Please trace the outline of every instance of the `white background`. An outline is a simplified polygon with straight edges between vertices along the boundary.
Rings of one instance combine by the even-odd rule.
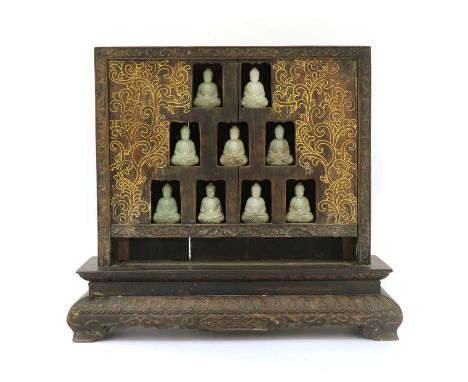
[[[435,380],[454,381],[467,380],[466,365],[467,316],[465,285],[467,262],[467,102],[467,13],[461,2],[361,1],[266,1],[211,1],[207,2],[114,0],[88,2],[42,1],[2,1],[0,13],[0,104],[1,282],[1,381],[118,381],[169,380],[173,381],[354,380]],[[403,308],[404,318],[399,341],[382,343],[361,339],[356,331],[313,331],[234,336],[204,333],[132,330],[117,333],[107,340],[92,344],[74,344],[65,319],[69,307],[86,289],[86,283],[73,273],[88,257],[96,255],[96,212],[93,50],[94,46],[159,45],[328,45],[372,45],[372,204],[372,251],[396,270],[382,284]]]

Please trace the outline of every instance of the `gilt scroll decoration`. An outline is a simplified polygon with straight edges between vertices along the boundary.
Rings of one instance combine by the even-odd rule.
[[[143,188],[147,179],[147,171],[151,168],[162,168],[166,166],[169,158],[169,125],[168,116],[181,112],[188,113],[191,105],[191,95],[189,83],[190,66],[182,61],[158,60],[109,60],[108,65],[109,84],[110,140],[110,164],[112,191],[111,203],[112,219],[117,224],[132,224],[136,218],[150,210],[150,206],[143,196]]]
[[[357,126],[356,104],[351,89],[356,86],[356,65],[352,66],[352,70],[344,71],[336,60],[313,59],[277,60],[273,65],[275,84],[273,96],[274,111],[294,116],[296,127],[296,148],[298,152],[298,162],[303,168],[321,167],[323,171],[320,180],[325,186],[324,197],[316,203],[318,211],[325,213],[330,223],[341,224],[353,224],[357,222],[357,199],[355,194],[356,172]]]

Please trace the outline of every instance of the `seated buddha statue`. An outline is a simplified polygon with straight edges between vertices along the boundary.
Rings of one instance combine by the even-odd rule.
[[[257,68],[253,67],[249,73],[250,81],[246,84],[241,102],[241,106],[248,108],[257,108],[264,107],[268,106],[268,100],[265,96],[265,92],[263,84],[259,81],[260,73]]]
[[[194,100],[194,106],[199,107],[216,107],[221,105],[221,101],[219,97],[218,92],[217,85],[212,82],[213,77],[213,73],[210,68],[206,68],[203,73],[203,82],[199,85],[197,90],[197,94]]]
[[[296,223],[307,223],[313,221],[314,217],[311,211],[308,199],[304,195],[304,191],[305,189],[303,184],[299,182],[295,187],[295,196],[291,200],[289,205],[289,209],[287,213],[286,220],[287,222]]]
[[[178,213],[178,209],[176,201],[172,196],[172,187],[169,183],[165,183],[162,189],[163,197],[159,199],[157,203],[156,210],[153,216],[153,223],[162,223],[167,224],[180,222],[180,214]]]
[[[251,188],[251,195],[248,199],[246,203],[244,211],[241,216],[241,220],[245,223],[267,223],[269,220],[269,216],[266,210],[265,200],[261,196],[261,187],[258,183],[254,183],[254,184]]]
[[[266,163],[269,165],[278,165],[276,166],[284,165],[288,165],[293,162],[293,158],[290,152],[288,141],[284,137],[284,130],[283,125],[279,124],[275,127],[274,134],[275,132],[275,137],[270,143],[266,159]]]
[[[230,133],[230,139],[226,142],[224,146],[223,153],[221,156],[220,161],[223,166],[232,166],[230,167],[246,165],[248,163],[248,159],[245,154],[245,150],[243,142],[239,139],[240,131],[238,127],[235,125],[230,128],[229,135]]]
[[[200,211],[198,217],[198,221],[201,223],[222,223],[224,220],[224,216],[219,198],[215,196],[216,188],[214,184],[210,182],[206,187],[206,196],[202,199],[201,204]]]
[[[176,144],[173,156],[172,155],[171,162],[172,164],[178,166],[191,166],[199,164],[199,159],[196,153],[195,146],[194,142],[190,138],[190,131],[188,126],[184,125],[180,130],[181,138]]]

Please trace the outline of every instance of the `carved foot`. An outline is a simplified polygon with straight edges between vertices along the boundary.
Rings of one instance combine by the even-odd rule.
[[[398,340],[397,331],[403,320],[403,315],[401,309],[397,303],[382,289],[380,297],[382,299],[386,302],[388,309],[382,311],[378,311],[373,316],[362,321],[360,326],[362,335],[366,338],[377,341],[385,341]]]
[[[89,343],[97,341],[102,339],[106,336],[108,332],[107,328],[102,327],[100,330],[96,330],[90,331],[92,330],[80,331],[74,331],[73,340],[73,342],[78,343]]]
[[[90,315],[88,312],[81,310],[83,306],[88,310],[90,309],[92,300],[88,297],[84,297],[79,300],[71,307],[67,317],[67,323],[74,333],[73,337],[73,341],[79,343],[95,342],[96,341],[102,339],[107,335],[109,328],[99,321],[100,315]]]
[[[400,324],[386,324],[385,322],[377,321],[372,322],[361,326],[361,332],[364,337],[372,340],[379,341],[393,341],[399,339],[397,333],[398,328]]]

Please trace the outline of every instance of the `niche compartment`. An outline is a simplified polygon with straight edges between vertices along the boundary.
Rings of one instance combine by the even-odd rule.
[[[216,224],[221,224],[225,223],[226,219],[226,184],[224,180],[212,180],[208,181],[202,180],[198,180],[196,186],[196,203],[197,209],[196,207],[197,224],[203,224],[198,221],[198,216],[200,212],[201,203],[202,199],[206,196],[206,187],[209,183],[213,183],[216,187],[215,196],[219,198],[221,205],[222,211],[225,217],[223,222]]]
[[[250,155],[249,130],[248,126],[246,122],[219,122],[217,130],[217,161],[218,165],[223,167],[220,161],[221,156],[223,153],[225,143],[230,139],[229,129],[234,125],[237,125],[239,129],[240,133],[240,138],[244,145],[245,153],[249,161],[245,166],[249,166],[250,160]]]
[[[240,101],[243,96],[245,87],[250,80],[249,72],[254,66],[260,71],[260,76],[259,80],[263,85],[265,91],[265,95],[268,100],[267,108],[272,106],[272,99],[271,76],[271,64],[266,62],[242,62],[241,65],[241,84],[239,101],[239,105],[241,105]],[[244,109],[250,109],[249,107]],[[257,109],[263,109],[262,107]]]
[[[176,201],[179,214],[183,215],[182,214],[181,207],[180,182],[176,180],[153,180],[151,183],[151,224],[162,224],[160,223],[154,223],[152,219],[155,212],[158,200],[163,196],[162,191],[163,186],[167,183],[171,185],[172,189],[172,196]],[[178,222],[174,224],[179,224]]]
[[[260,196],[264,199],[267,212],[269,216],[269,221],[266,223],[258,223],[261,224],[269,224],[271,221],[272,215],[272,203],[271,188],[271,184],[270,180],[265,179],[263,180],[243,180],[241,183],[241,201],[240,216],[241,216],[245,208],[246,203],[248,199],[251,195],[251,187],[257,182],[261,187],[261,194]],[[253,223],[241,223],[249,225]]]
[[[202,159],[200,153],[201,153],[200,146],[201,142],[200,137],[200,130],[198,122],[170,122],[170,129],[169,133],[170,137],[170,155],[169,162],[171,166],[178,167],[199,167]],[[196,153],[199,158],[199,163],[194,166],[176,166],[171,163],[171,159],[175,149],[176,144],[181,138],[180,130],[184,125],[188,125],[190,130],[190,139],[194,142],[195,148]]]
[[[294,122],[288,121],[286,122],[267,122],[265,132],[265,151],[264,160],[266,166],[277,167],[285,167],[283,166],[278,166],[270,165],[266,163],[266,159],[270,143],[275,137],[274,130],[278,124],[282,125],[284,129],[284,138],[288,142],[290,153],[293,158],[293,162],[289,165],[284,166],[295,166],[296,162],[295,127]]]
[[[199,85],[204,82],[203,79],[203,73],[205,69],[210,68],[213,73],[213,77],[212,82],[216,84],[218,91],[218,96],[221,101],[221,105],[217,107],[223,107],[223,69],[221,64],[217,63],[194,63],[193,66],[192,89],[192,100],[194,100],[197,94],[198,88]],[[210,110],[213,108],[209,107],[196,106],[192,105],[192,107],[199,109],[205,109]]]
[[[286,213],[287,213],[291,199],[295,196],[295,188],[296,184],[300,182],[304,185],[304,196],[308,199],[311,211],[314,217],[311,223],[287,223],[290,224],[313,224],[316,220],[316,196],[315,181],[312,179],[288,179],[286,182],[286,202],[285,209]]]

